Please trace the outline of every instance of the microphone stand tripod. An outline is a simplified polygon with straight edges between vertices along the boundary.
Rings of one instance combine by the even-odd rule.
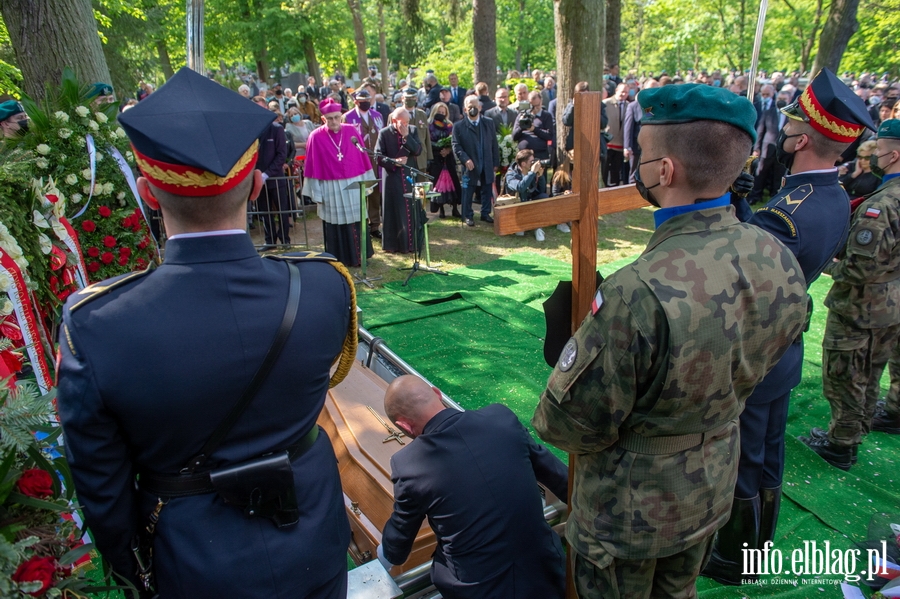
[[[411,198],[413,205],[413,223],[414,231],[412,232],[414,245],[414,261],[412,266],[400,268],[399,270],[411,270],[402,285],[407,286],[411,278],[419,271],[428,272],[445,276],[450,274],[428,265],[422,266],[420,262],[421,249],[419,242],[419,216],[421,207],[417,204],[420,200],[415,194],[415,183],[412,192],[403,196]],[[419,175],[433,182],[434,177],[411,166],[400,162],[377,152],[371,152],[367,151],[370,155],[374,156],[376,160],[392,164],[401,168],[401,176],[405,178],[407,174],[411,180],[415,175]],[[428,243],[427,224],[423,225],[426,247]],[[428,197],[427,191],[424,196]]]

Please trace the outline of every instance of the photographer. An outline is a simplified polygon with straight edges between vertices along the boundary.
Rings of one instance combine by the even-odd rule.
[[[506,187],[509,193],[515,193],[521,202],[547,198],[546,189],[546,180],[544,176],[545,164],[535,159],[534,151],[528,149],[522,149],[517,153],[515,163],[511,165],[506,174]],[[534,231],[536,241],[544,241],[545,237],[543,229],[539,228]]]
[[[518,143],[518,150],[531,150],[534,154],[535,158],[539,160],[549,160],[550,154],[548,142],[552,139],[550,132],[543,125],[539,119],[535,118],[531,112],[525,112],[518,115],[513,130],[513,141]]]

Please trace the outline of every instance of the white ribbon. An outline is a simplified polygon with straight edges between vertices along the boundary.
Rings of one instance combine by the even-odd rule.
[[[81,216],[87,209],[94,193],[96,174],[96,149],[92,135],[88,134],[85,138],[89,155],[91,179],[90,180],[90,193],[84,205],[79,212],[72,217],[72,221]]]

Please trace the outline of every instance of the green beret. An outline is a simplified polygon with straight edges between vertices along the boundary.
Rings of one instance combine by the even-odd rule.
[[[687,123],[702,120],[713,120],[728,123],[746,132],[755,143],[757,137],[755,127],[757,113],[752,103],[744,97],[724,89],[702,84],[685,84],[681,85],[669,85],[643,90],[638,94],[638,100],[643,111],[641,121],[642,125],[658,125]]]
[[[24,111],[20,103],[14,100],[9,100],[4,102],[0,103],[0,121],[3,121],[17,114],[24,112]]]
[[[113,89],[109,84],[98,82],[91,85],[87,95],[88,98],[93,98],[95,97],[113,95]]]
[[[882,122],[877,131],[877,138],[882,139],[900,139],[900,120],[896,119],[889,119]]]

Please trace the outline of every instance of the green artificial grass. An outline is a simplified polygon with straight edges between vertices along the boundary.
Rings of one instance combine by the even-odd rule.
[[[449,276],[419,273],[405,288],[398,282],[388,283],[380,290],[359,294],[363,326],[384,339],[395,352],[466,409],[475,409],[491,403],[504,403],[530,428],[531,416],[552,369],[543,361],[543,339],[545,332],[541,303],[551,294],[559,280],[571,280],[571,265],[533,253],[518,253],[482,264],[453,270]],[[900,513],[895,491],[900,474],[897,463],[900,452],[900,438],[874,432],[860,448],[859,464],[846,473],[828,465],[795,438],[815,426],[827,427],[830,411],[821,393],[821,341],[827,311],[822,303],[832,281],[824,275],[810,289],[816,304],[812,324],[805,338],[806,350],[802,383],[794,390],[788,422],[784,498],[775,543],[789,568],[791,551],[803,547],[803,541],[814,541],[821,547],[827,539],[833,548],[846,550],[865,540],[869,519],[877,512]],[[726,588],[701,577],[697,587],[704,599],[735,597],[843,597],[838,584],[844,577],[764,576],[760,585]],[[598,267],[604,276],[633,261],[631,257]],[[779,582],[785,579],[796,581],[796,586]],[[551,447],[562,460],[568,456]],[[860,562],[855,571],[866,569]],[[885,372],[883,387],[889,383]]]

